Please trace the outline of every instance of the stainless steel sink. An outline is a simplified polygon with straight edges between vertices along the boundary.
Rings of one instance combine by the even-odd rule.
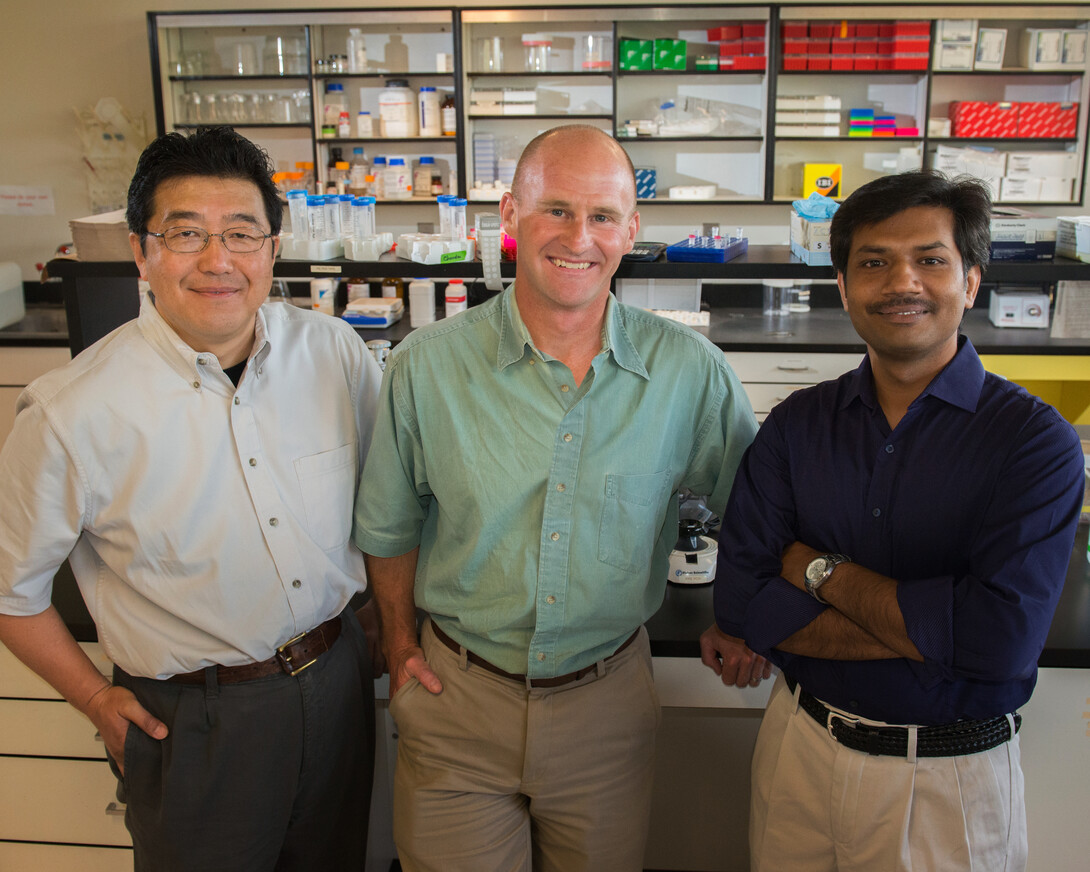
[[[16,335],[21,339],[27,339],[37,336],[53,339],[66,337],[68,332],[65,310],[63,306],[27,306],[25,317],[21,320],[0,330],[0,334],[12,336]]]

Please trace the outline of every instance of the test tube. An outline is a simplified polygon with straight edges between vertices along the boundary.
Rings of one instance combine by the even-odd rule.
[[[323,240],[325,237],[325,222],[324,197],[312,196],[307,196],[307,211],[309,231],[309,236],[311,240]]]
[[[305,190],[293,190],[286,193],[293,236],[296,240],[306,239],[309,235],[309,230],[307,212],[307,195]]]
[[[338,196],[339,202],[341,229],[341,234],[342,238],[351,238],[354,232],[353,223],[353,203],[354,197],[351,195],[343,194]]]
[[[452,195],[438,195],[437,201],[439,212],[439,218],[440,236],[445,239],[451,238],[450,203],[455,197]]]
[[[375,236],[375,206],[376,198],[372,196],[357,197],[355,235],[357,239],[367,239]]]
[[[341,238],[340,205],[337,195],[328,195],[323,198],[324,202],[325,216],[325,239],[335,240]]]
[[[468,201],[464,198],[456,198],[450,201],[450,238],[458,240],[467,239],[466,216],[466,207]]]

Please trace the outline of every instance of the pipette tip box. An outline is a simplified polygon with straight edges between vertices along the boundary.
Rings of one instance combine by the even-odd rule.
[[[748,239],[744,237],[721,237],[695,236],[666,247],[666,258],[668,262],[703,262],[722,263],[732,260],[748,251]]]

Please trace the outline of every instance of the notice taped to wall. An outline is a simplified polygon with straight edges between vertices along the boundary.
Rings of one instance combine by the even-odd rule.
[[[0,215],[41,216],[50,216],[55,214],[53,191],[51,187],[8,186],[0,186]]]
[[[1055,311],[1051,331],[1051,338],[1090,338],[1090,282],[1078,281],[1059,281],[1057,286]]]

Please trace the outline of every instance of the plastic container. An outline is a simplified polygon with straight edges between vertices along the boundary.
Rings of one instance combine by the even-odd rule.
[[[363,196],[370,193],[367,186],[366,178],[370,173],[370,166],[367,161],[363,147],[354,147],[350,166],[348,184],[348,192],[356,196]]]
[[[307,191],[297,189],[288,192],[286,197],[288,204],[292,234],[295,239],[301,240],[309,237],[309,228],[307,214]]]
[[[439,211],[439,224],[440,228],[439,235],[444,238],[450,238],[451,229],[450,214],[450,202],[456,198],[452,195],[441,195],[436,198]]]
[[[324,197],[316,196],[307,196],[307,212],[309,232],[309,238],[312,240],[322,240],[326,238],[325,233],[325,220]]]
[[[373,137],[374,128],[372,114],[366,110],[361,110],[357,116],[357,127],[356,134],[358,138],[369,138]]]
[[[612,66],[612,37],[598,34],[588,34],[582,38],[583,57],[582,68],[587,71],[609,71]]]
[[[333,279],[311,279],[310,284],[312,309],[332,316],[334,312],[335,283]]]
[[[436,168],[434,156],[422,156],[413,171],[412,194],[413,198],[429,198],[431,194],[432,175]]]
[[[382,296],[389,298],[395,297],[404,299],[405,293],[404,283],[401,278],[393,277],[388,277],[383,279],[382,286]]]
[[[372,163],[372,173],[374,180],[373,194],[378,199],[386,199],[385,176],[387,165],[385,156],[374,156]]]
[[[467,295],[463,279],[451,279],[448,283],[445,290],[445,317],[450,317],[467,309]]]
[[[380,119],[380,128],[382,137],[404,138],[417,136],[417,95],[408,85],[407,79],[390,79],[379,95]]]
[[[418,113],[419,135],[423,137],[437,137],[442,135],[442,126],[441,107],[439,95],[435,87],[431,86],[421,86],[418,98]]]
[[[410,323],[411,327],[419,327],[434,322],[436,313],[434,282],[426,278],[414,278],[409,285],[408,291],[409,295]]]
[[[376,232],[375,225],[375,196],[364,196],[355,199],[353,208],[354,214],[354,233],[356,239],[365,239],[375,236]]]
[[[467,238],[466,218],[466,212],[467,200],[463,198],[455,198],[450,201],[450,218],[451,226],[450,231],[452,239],[463,239]]]
[[[324,215],[325,239],[335,240],[341,238],[341,217],[339,197],[335,195],[328,195],[322,198],[324,202]]]
[[[364,36],[359,28],[350,28],[349,35],[347,39],[347,65],[349,73],[366,73],[368,69],[367,51]]]
[[[443,136],[455,136],[457,133],[457,118],[456,103],[453,94],[447,93],[442,100],[440,109],[441,119],[441,132]]]
[[[549,62],[552,44],[551,35],[542,33],[528,33],[522,35],[522,43],[524,51],[524,64],[526,72],[547,72],[549,68]]]
[[[398,157],[392,157],[389,161],[385,173],[385,195],[387,199],[409,199],[411,195],[411,181],[410,170],[405,164],[404,158]]]
[[[339,115],[337,132],[339,137],[344,138],[350,137],[352,132],[351,119],[348,111],[342,111]]]
[[[327,83],[324,96],[322,124],[337,126],[341,113],[348,110],[343,84],[337,83]]]
[[[776,316],[788,314],[787,303],[787,293],[794,285],[793,280],[779,280],[765,279],[763,283],[763,314],[767,316]]]

